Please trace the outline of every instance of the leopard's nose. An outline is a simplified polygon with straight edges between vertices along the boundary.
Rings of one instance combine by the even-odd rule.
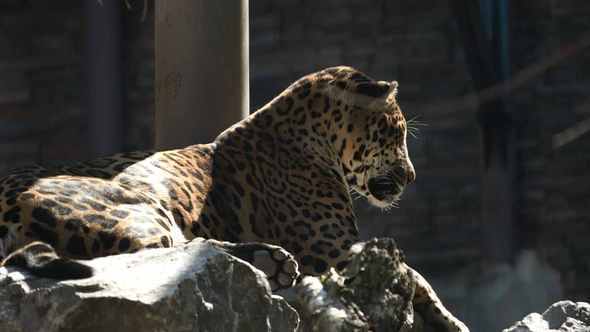
[[[398,178],[403,179],[404,185],[406,185],[410,184],[414,182],[416,178],[416,175],[415,170],[410,160],[407,161],[402,163],[398,165],[394,168],[394,171]]]
[[[413,183],[416,179],[416,173],[414,168],[411,162],[408,165],[406,173],[406,184],[408,184]]]

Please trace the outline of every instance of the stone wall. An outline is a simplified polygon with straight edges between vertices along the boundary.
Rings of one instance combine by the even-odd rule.
[[[306,0],[251,0],[251,100],[253,109],[262,105],[297,77],[324,67],[342,64],[352,65],[379,79],[397,79],[400,83],[400,103],[408,118],[416,117],[427,125],[419,127],[421,134],[408,142],[418,177],[416,182],[406,193],[400,207],[387,213],[358,204],[363,236],[394,236],[407,255],[409,262],[430,277],[446,275],[481,260],[480,235],[480,141],[474,99],[462,99],[473,92],[470,76],[463,56],[462,43],[447,1],[423,0],[410,2],[345,0],[310,1]],[[535,249],[543,259],[560,271],[567,297],[576,300],[590,297],[590,240],[590,213],[587,171],[590,161],[590,139],[586,135],[558,149],[551,147],[554,136],[590,117],[590,105],[586,96],[590,83],[590,53],[586,51],[566,59],[531,79],[512,94],[511,103],[519,127],[518,238],[520,247]],[[29,162],[84,158],[83,134],[87,125],[81,104],[83,16],[79,1],[67,0],[56,2],[10,0],[0,4],[0,170]],[[590,4],[585,0],[554,1],[542,0],[533,2],[513,2],[511,26],[513,71],[518,72],[560,50],[566,50],[590,29]],[[140,149],[152,146],[153,94],[153,7],[150,1],[146,20],[141,19],[142,1],[130,1],[134,8],[126,14],[127,82],[126,149]]]

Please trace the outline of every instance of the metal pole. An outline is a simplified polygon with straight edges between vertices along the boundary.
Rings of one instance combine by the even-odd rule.
[[[122,37],[122,10],[120,1],[114,0],[106,0],[101,2],[94,0],[85,0],[86,34],[84,56],[85,87],[86,107],[88,114],[88,121],[89,157],[103,156],[121,151],[123,147],[123,117],[125,95]]]
[[[482,208],[482,249],[485,257],[494,262],[509,262],[514,258],[516,249],[515,222],[515,201],[518,197],[515,184],[516,155],[514,133],[514,120],[509,108],[509,97],[505,93],[499,100],[480,105],[479,117],[481,121],[484,156]],[[493,75],[489,79],[490,84],[504,84],[509,78],[510,73],[508,0],[500,0],[493,2],[484,0],[480,0],[480,4],[486,3],[490,11],[482,13],[482,22],[491,21],[489,40],[492,60],[489,66]]]

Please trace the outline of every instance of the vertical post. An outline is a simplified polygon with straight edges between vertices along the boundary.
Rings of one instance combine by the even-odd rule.
[[[482,135],[483,174],[482,189],[482,234],[481,243],[483,256],[489,261],[497,263],[511,261],[517,248],[515,232],[514,203],[516,198],[514,180],[516,165],[516,158],[513,116],[510,112],[507,94],[504,94],[500,99],[480,102],[478,113],[478,117]],[[457,1],[452,2],[454,12],[463,36],[465,54],[476,89],[480,91],[495,85],[502,84],[509,78],[510,68],[508,33],[508,2],[504,0]]]
[[[122,36],[122,9],[120,1],[110,0],[100,2],[96,0],[85,0],[85,39],[84,59],[86,108],[88,113],[88,121],[89,157],[102,156],[122,151],[123,143],[123,116],[125,95]]]
[[[155,1],[156,112],[155,117],[155,143],[157,149],[169,149],[193,144],[211,142],[223,129],[247,116],[249,107],[248,0],[217,1],[205,0],[176,0],[174,1]]]
[[[497,100],[480,106],[479,117],[483,135],[484,160],[482,244],[488,258],[497,262],[504,262],[511,261],[517,248],[515,233],[514,203],[517,197],[514,183],[515,179],[516,155],[514,132],[514,121],[511,112],[505,83],[509,78],[510,72],[508,10],[507,0],[500,0],[491,2],[492,11],[488,14],[492,23],[491,40],[491,47],[495,74],[491,81],[495,84],[504,84],[504,94]]]

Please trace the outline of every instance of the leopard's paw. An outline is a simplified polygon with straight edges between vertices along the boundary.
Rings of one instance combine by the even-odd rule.
[[[248,262],[258,269],[264,272],[267,276],[272,290],[275,291],[281,289],[292,287],[299,275],[299,271],[297,262],[293,256],[283,248],[279,246],[263,243],[237,243],[221,242],[215,241],[215,244],[231,255],[235,256]]]

